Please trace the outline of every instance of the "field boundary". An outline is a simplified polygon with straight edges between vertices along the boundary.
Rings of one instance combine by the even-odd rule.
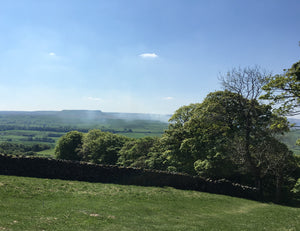
[[[233,183],[225,179],[217,180],[212,180],[185,174],[165,172],[164,171],[148,170],[136,168],[130,168],[115,166],[93,164],[84,162],[71,161],[34,157],[30,157],[6,155],[0,154],[0,175],[11,175],[29,177],[70,180],[105,183],[111,183],[129,185],[166,187],[173,187],[177,189],[192,190],[220,194],[249,199],[258,200],[259,196],[259,192],[256,188]]]

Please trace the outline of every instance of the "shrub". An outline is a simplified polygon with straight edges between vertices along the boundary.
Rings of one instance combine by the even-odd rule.
[[[292,190],[291,189],[292,193],[296,196],[294,197],[300,199],[300,179],[299,177],[293,189]]]
[[[81,160],[82,158],[80,154],[81,149],[83,140],[83,133],[76,131],[73,131],[69,132],[60,138],[57,145],[55,149],[55,152],[56,158],[60,159],[71,160]]]
[[[99,164],[116,164],[120,150],[123,146],[125,142],[130,139],[126,137],[108,132],[103,132],[98,129],[93,129],[88,132],[84,137],[83,141],[82,150],[83,160],[88,161]]]

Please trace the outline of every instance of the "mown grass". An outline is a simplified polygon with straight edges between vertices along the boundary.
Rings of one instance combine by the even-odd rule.
[[[300,230],[300,209],[258,202],[225,196],[192,191],[176,190],[172,188],[165,188],[130,186],[95,183],[29,178],[9,176],[0,176],[0,230],[171,230],[282,230]]]

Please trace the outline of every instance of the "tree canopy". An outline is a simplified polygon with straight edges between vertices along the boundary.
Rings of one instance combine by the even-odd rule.
[[[127,141],[123,146],[119,153],[118,164],[118,165],[132,167],[151,168],[155,168],[152,166],[150,166],[151,161],[153,160],[153,156],[156,152],[155,147],[160,144],[159,143],[159,138],[157,137],[143,137],[145,138],[132,139]]]
[[[272,114],[270,106],[261,104],[254,100],[247,100],[240,95],[229,91],[217,91],[219,92],[210,93],[201,104],[193,104],[189,106],[185,106],[176,111],[170,121],[170,125],[163,138],[172,161],[170,162],[180,171],[184,171],[190,173],[194,171],[193,168],[197,160],[197,171],[200,172],[200,166],[205,166],[208,168],[218,168],[218,171],[209,171],[217,176],[217,174],[226,175],[234,163],[230,163],[229,159],[244,166],[248,166],[247,169],[253,173],[258,171],[258,164],[253,156],[251,147],[256,146],[261,139],[274,133],[282,132],[288,130],[288,125],[285,119]],[[204,175],[208,175],[202,169],[201,171]],[[228,159],[228,167],[224,164]],[[220,165],[218,167],[213,164]],[[244,121],[249,120],[249,122]]]
[[[81,151],[83,158],[83,160],[90,161],[94,163],[103,164],[108,164],[113,165],[117,163],[118,157],[119,152],[125,143],[129,138],[119,135],[108,132],[103,132],[98,129],[93,129],[86,134],[83,139],[83,143]]]
[[[81,149],[83,141],[83,133],[77,131],[73,131],[69,132],[60,138],[57,145],[55,149],[55,154],[58,159],[74,160],[78,160],[78,161],[82,159],[82,157],[80,154]]]

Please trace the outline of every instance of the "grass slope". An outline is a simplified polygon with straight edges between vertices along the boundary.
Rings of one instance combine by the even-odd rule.
[[[0,230],[131,230],[168,230],[172,231],[183,230],[300,230],[300,209],[270,204],[266,204],[248,200],[219,195],[190,191],[176,190],[172,188],[164,188],[129,186],[95,183],[29,178],[9,176],[0,176]]]

